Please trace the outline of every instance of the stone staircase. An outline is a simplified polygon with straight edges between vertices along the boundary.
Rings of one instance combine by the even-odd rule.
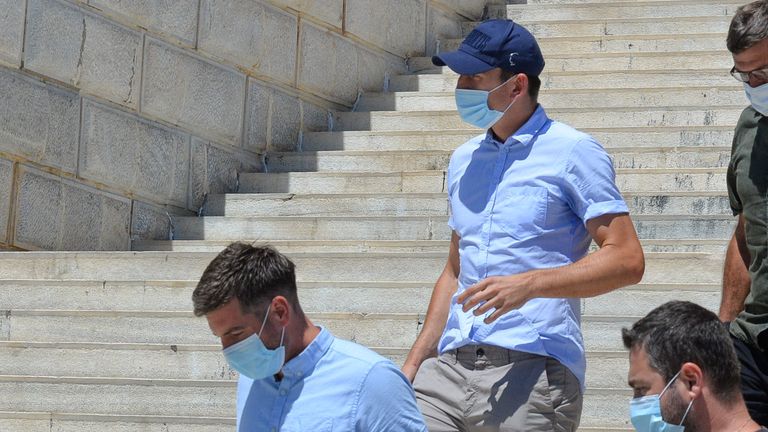
[[[0,428],[3,432],[114,430],[218,432],[234,428],[235,375],[227,366],[205,320],[191,315],[190,293],[207,263],[231,240],[253,240],[270,243],[291,256],[297,264],[300,298],[315,322],[328,326],[335,335],[365,344],[400,363],[417,333],[435,280],[446,259],[449,235],[444,173],[451,151],[479,131],[468,128],[455,113],[452,93],[457,77],[448,70],[433,67],[427,57],[408,60],[413,74],[393,77],[386,93],[364,95],[354,112],[339,112],[333,117],[333,131],[304,134],[302,152],[268,154],[268,173],[241,174],[240,193],[209,197],[204,217],[174,219],[174,241],[135,242],[135,252],[113,253],[74,252],[1,253],[0,265],[0,387]],[[713,309],[717,308],[723,251],[733,225],[724,188],[733,125],[746,102],[740,85],[727,74],[731,61],[724,42],[729,19],[742,0],[653,1],[617,0],[530,0],[528,5],[489,5],[490,16],[508,16],[526,25],[539,38],[546,61],[541,100],[550,116],[593,134],[613,155],[620,187],[628,203],[647,254],[646,274],[641,284],[582,301],[583,326],[588,352],[587,390],[581,430],[631,430],[628,420],[627,355],[622,346],[619,331],[658,304],[671,299],[690,299]],[[441,40],[441,50],[452,49],[459,40]]]

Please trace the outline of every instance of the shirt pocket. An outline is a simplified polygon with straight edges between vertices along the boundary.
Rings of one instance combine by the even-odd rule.
[[[539,234],[544,230],[548,203],[548,191],[545,187],[527,186],[506,187],[500,191],[493,212],[493,224],[516,240],[524,240]]]

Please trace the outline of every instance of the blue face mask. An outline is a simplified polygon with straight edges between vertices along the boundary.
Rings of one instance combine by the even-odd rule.
[[[258,334],[254,334],[247,338],[222,350],[225,358],[231,367],[241,374],[254,380],[259,380],[275,374],[279,372],[283,365],[285,357],[285,349],[283,342],[285,328],[283,328],[281,337],[280,346],[274,350],[267,349],[261,340],[260,336],[266,324],[269,311],[269,305],[261,328]]]
[[[663,420],[661,410],[661,397],[675,380],[680,375],[679,371],[666,386],[660,394],[636,398],[630,401],[630,409],[631,421],[637,432],[684,432],[684,427],[682,424],[687,416],[691,408],[693,399],[689,404],[679,425],[675,425],[667,423]]]
[[[482,90],[460,89],[455,89],[455,98],[458,111],[462,120],[472,125],[482,129],[488,129],[501,119],[501,118],[514,103],[514,101],[502,112],[489,108],[488,103],[488,99],[490,94],[506,84],[509,79],[495,88],[489,91]]]
[[[748,100],[749,98],[750,103],[755,110],[764,116],[768,116],[768,83],[757,87],[751,87],[748,83],[744,83],[744,87]]]

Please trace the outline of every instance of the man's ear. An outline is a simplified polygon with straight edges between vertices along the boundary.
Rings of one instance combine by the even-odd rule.
[[[691,399],[697,398],[701,395],[705,383],[703,373],[700,367],[696,363],[688,362],[682,365],[679,378],[685,385]]]
[[[283,296],[277,296],[272,299],[270,315],[269,319],[277,320],[274,322],[280,326],[278,327],[285,327],[291,319],[293,314],[293,310],[289,301]]]
[[[515,76],[513,80],[515,85],[511,86],[511,96],[516,97],[522,94],[529,94],[529,80],[527,75],[523,73],[520,73]]]

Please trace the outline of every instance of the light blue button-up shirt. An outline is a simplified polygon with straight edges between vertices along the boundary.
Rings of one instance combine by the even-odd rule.
[[[531,270],[564,266],[579,260],[587,254],[591,238],[585,226],[586,221],[605,214],[628,213],[628,209],[615,184],[615,173],[609,156],[593,138],[566,125],[549,119],[540,105],[530,119],[512,136],[502,143],[494,139],[491,132],[472,139],[458,148],[451,157],[447,177],[451,214],[449,224],[459,237],[460,270],[458,291],[453,297],[447,323],[439,344],[440,353],[469,344],[488,344],[514,350],[553,357],[569,368],[584,386],[586,363],[580,325],[579,299],[538,298],[486,325],[482,320],[494,310],[475,318],[471,312],[464,313],[455,298],[465,289],[490,276],[520,274]]]
[[[238,432],[280,431],[285,432],[319,432],[382,431],[426,432],[426,428],[416,404],[414,393],[408,380],[392,362],[364,347],[354,343],[334,338],[328,330],[321,328],[320,334],[298,356],[287,362],[282,369],[284,376],[279,382],[272,377],[256,381],[243,376],[239,379],[237,393],[237,416]]]

